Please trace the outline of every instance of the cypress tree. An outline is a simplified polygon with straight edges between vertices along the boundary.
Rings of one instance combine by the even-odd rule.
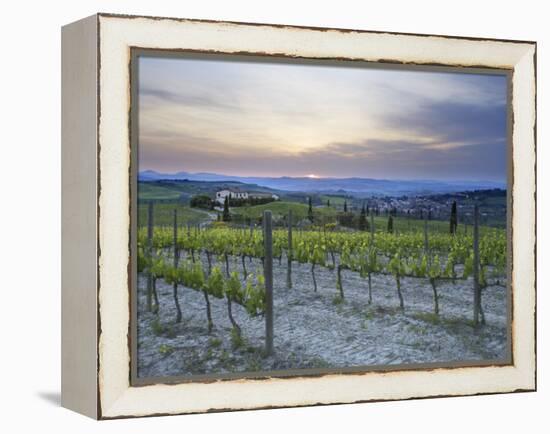
[[[358,229],[362,231],[363,231],[367,230],[367,226],[366,211],[365,205],[363,204],[360,214],[359,218],[359,222]]]
[[[309,219],[312,224],[314,220],[312,205],[311,195],[308,200],[308,219]]]
[[[229,210],[229,198],[230,197],[226,196],[224,201],[224,205],[222,219],[224,222],[228,222],[232,219],[231,218]]]
[[[393,233],[393,217],[390,215],[388,219],[387,228],[387,232],[389,233]]]
[[[326,206],[329,207],[330,207],[330,199],[327,199],[327,203]]]
[[[457,206],[456,201],[453,201],[451,209],[450,222],[450,231],[451,235],[456,233],[457,225]]]
[[[344,212],[347,212],[348,211],[347,206],[347,202],[345,199],[344,206]]]

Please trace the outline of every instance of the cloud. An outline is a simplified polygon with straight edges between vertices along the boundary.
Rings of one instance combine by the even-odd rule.
[[[398,130],[410,134],[432,138],[434,145],[448,144],[491,143],[502,142],[506,139],[507,131],[507,116],[506,105],[502,104],[488,105],[482,105],[470,103],[459,103],[451,101],[439,102],[427,101],[419,101],[417,109],[406,113],[393,113],[385,116],[382,121],[386,128]]]
[[[366,140],[358,143],[346,143],[330,144],[317,150],[308,150],[292,156],[272,152],[268,149],[261,149],[247,154],[229,151],[223,148],[204,146],[187,146],[185,152],[175,149],[162,153],[151,151],[155,147],[148,147],[143,156],[147,161],[170,168],[165,171],[189,170],[199,172],[203,171],[227,174],[257,176],[303,176],[310,173],[332,177],[357,177],[391,179],[412,179],[483,180],[504,181],[506,174],[506,155],[501,144],[471,144],[466,147],[443,150],[432,150],[425,147],[424,143],[413,141]]]
[[[429,72],[280,64],[149,58],[140,67],[140,167],[166,171],[213,171],[242,175],[296,176],[311,173],[327,176],[356,176],[398,178],[504,179],[506,172],[506,78],[500,75]],[[484,159],[491,159],[487,164],[479,164]]]
[[[153,98],[157,100],[156,102],[176,104],[180,106],[200,107],[213,109],[234,110],[240,110],[240,106],[234,102],[228,102],[220,95],[217,96],[205,93],[199,94],[187,94],[174,91],[165,90],[158,88],[140,88],[140,98]]]
[[[366,140],[359,143],[331,144],[319,152],[303,152],[297,160],[299,168],[301,164],[310,166],[312,171],[318,169],[328,176],[350,176],[388,178],[441,179],[463,180],[467,179],[504,181],[506,177],[506,147],[504,143],[496,142],[470,143],[466,146],[438,149],[427,147],[424,141],[404,140]]]

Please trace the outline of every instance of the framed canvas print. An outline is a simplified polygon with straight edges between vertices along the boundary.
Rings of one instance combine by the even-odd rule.
[[[65,26],[62,33],[63,77],[62,404],[96,419],[529,391],[536,390],[535,289],[536,44],[529,42],[99,14]]]

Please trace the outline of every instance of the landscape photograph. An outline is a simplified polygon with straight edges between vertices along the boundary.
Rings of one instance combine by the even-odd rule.
[[[135,304],[136,370],[138,378],[207,378],[285,375],[361,370],[502,364],[510,362],[510,291],[508,285],[508,158],[509,154],[508,75],[495,71],[464,72],[458,69],[390,67],[353,62],[324,62],[243,56],[141,54],[137,60],[135,99],[131,114],[139,126],[132,140],[136,147],[135,248],[136,255]]]

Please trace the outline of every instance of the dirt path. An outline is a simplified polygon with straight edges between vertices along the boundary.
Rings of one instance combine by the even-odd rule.
[[[286,268],[274,261],[274,314],[275,356],[267,358],[263,357],[265,323],[262,317],[250,318],[240,306],[233,306],[233,315],[243,331],[243,342],[232,339],[226,301],[211,298],[214,332],[208,334],[203,294],[180,286],[179,291],[184,319],[181,324],[174,324],[175,312],[171,287],[160,280],[157,284],[161,307],[159,317],[145,311],[145,277],[140,275],[138,320],[139,376],[165,376],[321,367],[342,367],[459,361],[473,361],[505,358],[506,351],[506,289],[496,286],[485,288],[483,295],[483,304],[488,324],[476,332],[469,323],[472,315],[472,282],[440,283],[440,321],[433,316],[432,290],[425,279],[406,278],[401,282],[406,311],[399,311],[395,282],[391,276],[378,275],[373,277],[373,304],[368,305],[368,282],[352,272],[343,271],[345,298],[342,303],[336,296],[336,272],[321,268],[316,271],[318,293],[314,293],[309,265],[293,264],[294,289],[286,289]],[[260,262],[247,263],[248,269],[261,271]],[[232,270],[241,271],[240,262],[234,259],[231,264]]]

